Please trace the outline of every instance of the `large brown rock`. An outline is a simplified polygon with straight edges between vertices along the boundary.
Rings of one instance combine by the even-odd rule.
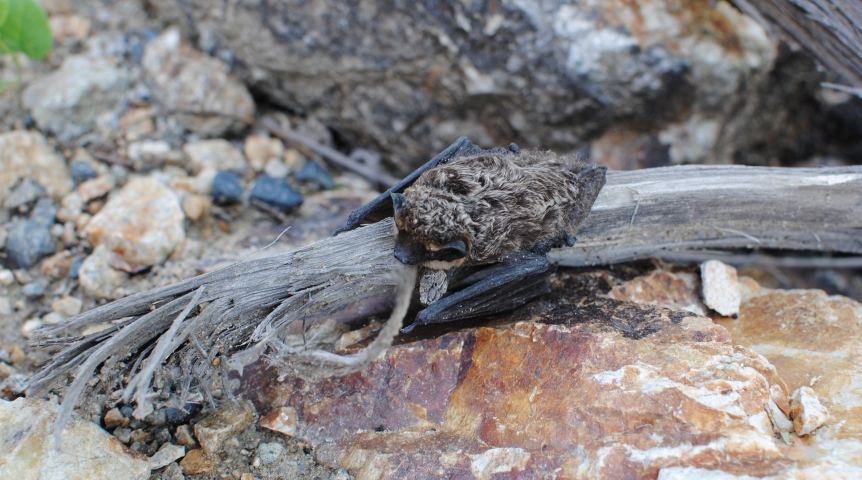
[[[726,330],[704,317],[654,307],[640,306],[592,296],[584,297],[566,279],[556,281],[554,297],[528,306],[504,318],[530,320],[507,324],[501,316],[495,326],[462,329],[397,345],[363,371],[341,378],[311,382],[287,376],[282,380],[263,366],[245,370],[243,390],[263,412],[273,411],[280,429],[314,445],[320,461],[340,466],[360,478],[429,478],[443,474],[467,478],[490,478],[496,473],[528,478],[654,478],[663,467],[684,466],[723,470],[728,473],[765,475],[779,473],[787,463],[766,412],[771,387],[786,391],[770,363],[751,350],[733,345]],[[607,279],[598,273],[583,280],[607,289]]]

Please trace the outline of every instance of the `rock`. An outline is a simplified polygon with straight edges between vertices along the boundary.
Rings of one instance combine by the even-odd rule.
[[[47,287],[47,283],[43,281],[37,281],[25,284],[22,288],[22,292],[27,298],[32,299],[36,299],[41,298],[44,294]]]
[[[125,285],[129,278],[129,273],[112,268],[110,260],[113,253],[104,245],[100,245],[87,257],[83,260],[77,273],[79,281],[84,290],[87,294],[97,298],[108,298],[112,299],[121,298],[122,294],[118,290]]]
[[[306,182],[310,182],[322,189],[330,189],[334,187],[334,181],[328,172],[319,164],[312,160],[308,160],[303,166],[294,176],[297,181]]]
[[[119,441],[91,422],[85,421],[76,415],[66,424],[62,434],[62,446],[60,450],[56,449],[53,434],[58,405],[41,400],[20,398],[12,402],[0,401],[0,444],[5,445],[0,454],[0,478],[86,478],[111,480],[116,479],[148,479],[150,473],[149,462],[145,457],[125,449]]]
[[[131,440],[131,429],[121,427],[117,427],[112,433],[119,441],[125,444],[129,444]]]
[[[14,275],[11,270],[5,269],[0,269],[0,285],[7,286],[11,285],[15,280]]]
[[[301,195],[290,187],[284,179],[278,179],[270,177],[267,175],[260,175],[256,180],[251,193],[251,200],[263,203],[283,213],[288,213],[298,207],[303,203],[303,199]]]
[[[130,110],[121,116],[119,120],[119,125],[120,129],[123,133],[125,139],[129,141],[135,141],[153,133],[155,129],[152,110],[148,108],[136,108]]]
[[[142,64],[155,98],[165,108],[171,110],[181,126],[203,136],[219,136],[229,131],[242,129],[254,116],[254,101],[243,85],[228,75],[228,67],[222,62],[199,52],[182,42],[179,29],[171,28],[147,44]]]
[[[49,25],[54,39],[60,41],[68,39],[79,41],[83,40],[90,34],[91,22],[88,18],[77,15],[54,15],[49,18]]]
[[[275,462],[285,452],[285,448],[281,443],[275,442],[269,443],[262,443],[259,445],[257,453],[262,465],[267,465]]]
[[[89,162],[82,160],[73,160],[70,165],[72,178],[77,185],[85,181],[96,178],[98,176],[98,172],[91,166]]]
[[[212,9],[206,0],[179,2],[161,1],[166,17],[181,19],[194,33],[210,32],[221,47],[237,54],[239,71],[274,102],[332,127],[354,143],[372,147],[402,161],[401,174],[411,171],[463,133],[482,146],[504,145],[513,140],[520,145],[566,151],[576,150],[608,128],[644,122],[670,161],[708,161],[729,163],[739,145],[762,137],[753,121],[755,106],[781,83],[769,76],[777,48],[757,23],[724,1],[679,5],[673,2],[654,1],[645,9],[638,4],[549,0],[540,4],[504,3],[494,10],[470,2],[442,8],[403,9],[398,2],[380,1],[370,7],[354,5],[338,14],[351,21],[338,30],[317,13],[329,5],[321,0],[294,7],[272,0],[240,6],[231,16]],[[769,112],[768,118],[778,119],[801,107],[784,105]],[[284,28],[269,28],[271,17],[284,21]],[[314,32],[313,39],[295,32]]]
[[[16,209],[20,207],[28,207],[37,201],[37,200],[46,196],[47,190],[29,177],[23,179],[10,193],[6,198],[2,207],[9,209]]]
[[[214,203],[218,205],[229,205],[239,203],[242,198],[243,192],[239,176],[235,172],[220,171],[214,177],[212,185],[212,194]]]
[[[10,351],[10,360],[13,364],[17,364],[24,361],[26,358],[26,354],[20,346],[14,345]]]
[[[18,371],[13,367],[9,365],[4,362],[0,362],[0,380],[4,380],[14,375],[18,374]]]
[[[238,403],[226,402],[214,412],[199,422],[194,427],[195,436],[203,451],[210,455],[219,451],[224,441],[235,433],[242,430],[249,425],[254,416],[254,406],[246,400],[238,400]]]
[[[217,463],[215,459],[206,455],[202,449],[196,449],[188,452],[180,462],[184,475],[194,475],[210,473],[214,470]]]
[[[291,437],[295,435],[296,431],[296,413],[294,409],[289,407],[281,407],[270,413],[260,418],[260,426],[280,433]]]
[[[6,248],[6,266],[12,269],[24,269],[32,267],[41,258],[54,253],[55,249],[55,243],[50,233],[50,227],[42,223],[30,220],[14,223],[8,238]]]
[[[190,194],[183,198],[182,203],[182,207],[186,217],[193,221],[197,221],[206,216],[209,211],[210,205],[210,201],[206,196],[197,194]]]
[[[103,246],[109,251],[117,255],[111,265],[126,271],[132,272],[163,262],[174,249],[185,237],[183,212],[178,199],[172,191],[157,181],[149,178],[141,178],[129,182],[107,202],[103,208],[89,221],[84,232],[91,244],[97,247]]]
[[[41,129],[55,134],[66,142],[92,130],[99,115],[114,108],[120,100],[128,84],[128,74],[103,59],[84,56],[70,56],[63,63],[62,67],[51,74],[34,82],[24,91],[22,99],[23,103]]]
[[[52,311],[53,310],[69,317],[77,315],[82,311],[83,301],[77,298],[69,296],[65,296],[53,301],[51,304]]]
[[[62,197],[61,203],[61,207],[58,211],[56,216],[57,220],[64,223],[69,222],[74,222],[77,217],[83,212],[84,202],[80,195],[76,190]]]
[[[114,178],[111,174],[106,174],[98,177],[98,178],[87,180],[79,184],[76,190],[84,203],[106,196],[114,187],[116,183]]]
[[[704,303],[713,310],[724,316],[731,316],[739,313],[741,297],[736,269],[717,260],[711,260],[701,264],[701,274],[703,285],[703,293]]]
[[[12,131],[0,134],[0,197],[4,202],[14,186],[22,179],[29,178],[44,188],[49,196],[59,199],[72,189],[72,182],[69,171],[63,159],[50,148],[42,135],[36,132],[20,131]]]
[[[815,392],[811,388],[803,386],[793,392],[790,398],[791,404],[790,416],[793,420],[793,424],[798,435],[808,435],[816,429],[824,424],[829,418],[829,412],[819,401]]]
[[[58,324],[63,321],[67,318],[66,316],[57,312],[50,312],[42,317],[41,320],[43,324],[52,325]]]
[[[687,466],[764,476],[779,472],[786,465],[765,409],[769,399],[769,385],[782,384],[772,365],[750,350],[735,346],[727,332],[706,318],[682,312],[583,295],[578,285],[607,284],[600,273],[554,279],[551,297],[497,318],[499,326],[456,329],[432,338],[409,340],[390,348],[361,372],[325,380],[298,380],[289,374],[276,384],[270,381],[274,372],[266,366],[246,368],[239,394],[252,398],[260,409],[284,406],[295,410],[295,437],[314,446],[317,459],[328,466],[340,466],[356,477],[389,478],[431,478],[444,464],[447,475],[478,479],[501,473],[521,478],[544,478],[550,471],[560,478],[654,478],[663,467]],[[633,322],[612,328],[619,321]]]
[[[167,142],[160,140],[140,140],[129,144],[126,148],[128,158],[132,161],[133,167],[136,171],[142,171],[161,167],[165,162],[169,153],[171,152],[171,146]]]
[[[178,463],[174,462],[166,466],[157,480],[184,480],[183,469]]]
[[[192,447],[196,447],[198,444],[192,435],[191,427],[188,425],[181,425],[176,428],[175,436],[177,443],[180,445]]]
[[[278,139],[260,135],[250,135],[245,140],[243,150],[254,171],[260,172],[269,160],[273,158],[281,159],[283,157],[285,150],[283,143]]]
[[[169,443],[165,443],[156,454],[153,455],[150,459],[150,469],[155,470],[164,467],[185,456],[185,447],[174,445]]]
[[[69,251],[61,251],[51,256],[42,262],[40,268],[40,272],[44,275],[52,279],[57,280],[64,278],[68,275],[72,261]],[[62,227],[61,225],[55,225],[51,228]]]
[[[4,296],[5,297],[0,297],[0,315],[7,316],[13,314],[13,309],[11,303],[8,298]]]
[[[290,170],[288,166],[279,158],[271,158],[266,163],[264,169],[264,173],[269,176],[275,178],[286,178]]]
[[[699,315],[704,315],[704,308],[695,291],[697,280],[695,275],[685,272],[670,272],[663,268],[644,275],[633,278],[613,287],[609,293],[609,297],[617,300],[631,302],[643,305],[652,305],[692,312]]]
[[[113,430],[119,427],[125,427],[129,422],[128,418],[127,418],[121,413],[119,409],[115,407],[108,411],[105,415],[103,419],[104,423],[104,428],[107,430]]]
[[[136,443],[144,443],[149,442],[152,438],[151,433],[147,432],[140,429],[136,429],[131,432],[130,436],[130,440],[133,444]]]
[[[228,142],[222,139],[214,139],[212,140],[202,140],[195,142],[189,143],[183,146],[183,152],[188,156],[192,172],[196,174],[206,169],[213,169],[219,171],[223,170],[243,174],[247,168],[247,164],[241,152]]]
[[[84,257],[76,257],[72,262],[69,269],[69,279],[77,279],[79,274],[80,268],[84,261]]]

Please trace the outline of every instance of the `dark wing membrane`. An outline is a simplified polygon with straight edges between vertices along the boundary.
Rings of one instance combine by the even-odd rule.
[[[406,177],[400,182],[392,187],[370,202],[351,213],[345,225],[334,232],[333,236],[343,232],[351,230],[362,224],[375,223],[385,218],[393,216],[393,207],[391,193],[401,193],[415,182],[418,177],[428,170],[440,164],[444,164],[456,158],[480,154],[487,151],[472,143],[466,136],[462,136],[451,145],[424,165]]]

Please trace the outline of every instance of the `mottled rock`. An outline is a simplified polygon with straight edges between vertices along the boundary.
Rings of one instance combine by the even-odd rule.
[[[150,468],[154,470],[164,467],[185,456],[185,448],[181,446],[165,443],[150,459]]]
[[[131,272],[163,262],[174,249],[185,237],[183,212],[178,199],[172,191],[154,179],[140,178],[129,182],[107,202],[103,208],[89,222],[84,231],[91,244],[98,247],[103,246],[116,255],[110,264],[117,268]]]
[[[181,425],[176,428],[175,436],[177,443],[184,446],[195,447],[198,445],[192,434],[191,427],[188,425]]]
[[[335,380],[299,381],[289,376],[275,383],[272,371],[246,370],[243,392],[256,400],[263,411],[273,399],[295,411],[295,437],[312,444],[321,462],[344,468],[356,477],[390,478],[433,477],[442,473],[476,479],[503,473],[520,478],[544,478],[553,474],[560,478],[654,478],[662,467],[681,465],[768,476],[781,470],[784,460],[765,409],[771,384],[782,384],[771,365],[750,350],[734,346],[726,331],[705,318],[653,307],[637,307],[607,299],[579,297],[569,301],[571,287],[559,302],[531,304],[512,316],[540,319],[554,323],[505,322],[496,327],[465,328],[433,338],[406,342],[393,347],[364,370]],[[625,317],[639,319],[646,329],[636,336],[627,328],[605,328]]]
[[[126,148],[128,158],[132,161],[133,167],[136,171],[148,170],[153,168],[157,168],[164,164],[171,149],[171,145],[162,140],[140,140],[129,144]]]
[[[0,134],[0,199],[5,200],[15,185],[23,178],[30,178],[44,188],[49,196],[59,199],[72,189],[72,182],[69,171],[63,159],[48,146],[44,137],[37,132],[19,131],[13,131]]]
[[[35,281],[23,285],[21,291],[27,298],[31,299],[35,299],[39,298],[43,296],[47,287],[47,282],[43,281]]]
[[[222,62],[193,49],[182,41],[179,29],[171,28],[147,44],[142,64],[156,100],[172,112],[183,127],[205,136],[218,136],[228,131],[241,129],[251,120],[254,113],[254,101],[243,85],[228,75],[228,66]]]
[[[180,462],[184,475],[193,475],[210,473],[214,470],[217,462],[216,459],[206,455],[202,449],[196,449],[188,452]]]
[[[201,140],[183,145],[183,152],[188,156],[192,172],[196,174],[206,169],[213,169],[219,171],[231,171],[242,175],[248,167],[242,153],[229,142],[222,139],[213,139],[211,140]]]
[[[54,15],[49,18],[49,25],[54,39],[60,41],[68,39],[80,41],[84,39],[89,35],[92,21],[84,16],[74,15]]]
[[[285,180],[271,177],[267,175],[260,175],[256,180],[252,189],[251,196],[251,200],[265,204],[283,213],[288,213],[303,204],[303,197],[289,186]]]
[[[52,279],[57,280],[64,278],[68,275],[72,261],[69,251],[61,251],[51,256],[43,261],[40,267],[40,272],[44,275]],[[59,225],[56,225],[51,228],[63,227]]]
[[[264,428],[278,432],[287,436],[294,436],[296,432],[296,413],[294,409],[289,407],[281,407],[268,414],[260,418],[260,426]]]
[[[829,418],[829,412],[819,401],[815,392],[810,387],[799,387],[790,397],[791,405],[790,415],[793,420],[794,426],[798,435],[807,435],[825,423]]]
[[[125,139],[129,141],[135,141],[153,133],[155,129],[155,125],[153,121],[153,111],[148,108],[136,108],[128,111],[119,118],[119,127],[122,132]]]
[[[115,186],[116,182],[114,177],[109,174],[105,174],[93,179],[87,180],[80,183],[76,190],[84,203],[106,196]]]
[[[28,207],[37,201],[37,200],[46,196],[47,190],[29,177],[25,178],[12,190],[3,203],[3,207],[9,209],[16,209],[20,207]]]
[[[23,103],[41,129],[51,132],[68,141],[93,129],[97,117],[104,112],[115,107],[122,97],[128,82],[128,74],[103,59],[84,56],[71,56],[64,61],[60,69],[45,77],[32,83],[23,93]]]
[[[114,299],[119,298],[123,295],[119,290],[129,280],[129,274],[124,271],[117,270],[111,266],[111,258],[113,254],[106,245],[100,245],[88,256],[83,260],[77,273],[79,281],[84,290],[87,294],[97,298],[107,298]]]
[[[687,311],[701,315],[706,312],[696,292],[697,278],[694,274],[686,272],[671,272],[663,269],[659,269],[648,274],[636,277],[613,287],[609,293],[609,297],[617,300],[631,302],[643,305],[652,305]]]
[[[283,143],[278,139],[260,135],[251,135],[245,139],[243,151],[251,166],[257,172],[261,171],[270,159],[274,158],[281,159],[285,151]]]
[[[53,430],[58,408],[57,404],[35,399],[20,398],[12,402],[0,401],[0,443],[5,446],[0,453],[0,477],[21,479],[36,478],[103,479],[107,480],[124,479],[149,479],[150,468],[147,458],[127,449],[116,439],[94,424],[74,415],[63,430],[61,450],[57,450],[54,441]]]
[[[55,243],[50,233],[50,227],[42,223],[30,220],[15,222],[9,234],[6,247],[7,258],[5,265],[11,269],[28,268],[34,265],[41,258],[54,253],[55,249]]]
[[[53,310],[67,316],[74,316],[80,313],[83,305],[83,301],[77,298],[69,296],[65,296],[54,301],[50,304]]]
[[[224,441],[236,432],[240,431],[250,424],[254,417],[254,406],[246,400],[238,400],[238,403],[226,402],[215,411],[194,426],[195,437],[200,444],[203,451],[209,454],[214,454],[220,450]]]
[[[182,208],[187,218],[193,221],[197,221],[206,216],[209,211],[210,205],[210,201],[206,196],[197,194],[191,194],[184,197],[182,201]]]
[[[242,198],[243,192],[239,176],[235,172],[220,171],[214,177],[212,184],[211,194],[212,194],[214,203],[218,205],[232,205],[240,202]]]
[[[309,182],[321,189],[330,189],[334,187],[334,182],[330,174],[318,163],[312,160],[308,160],[303,166],[293,177],[298,181],[305,182]]]
[[[736,269],[717,260],[711,260],[700,264],[704,303],[710,308],[722,315],[729,316],[738,314],[741,300],[741,296]]]
[[[285,448],[281,443],[275,442],[271,442],[269,443],[262,443],[259,445],[257,453],[262,465],[267,465],[275,462],[285,452]]]
[[[208,32],[239,57],[238,69],[273,101],[331,126],[350,141],[375,148],[400,161],[405,174],[463,133],[482,146],[505,145],[514,140],[520,145],[567,151],[579,148],[612,125],[647,124],[671,161],[729,162],[742,137],[767,139],[749,122],[777,52],[763,28],[725,1],[681,3],[655,0],[646,3],[546,0],[537,3],[501,2],[490,8],[481,3],[431,4],[412,9],[392,0],[345,7],[332,18],[318,15],[330,7],[324,0],[295,5],[272,0],[240,5],[229,16],[211,7],[207,0],[155,1],[197,33]],[[782,118],[777,108],[769,118]]]
[[[71,175],[75,183],[79,184],[85,181],[96,178],[98,176],[98,172],[91,166],[89,162],[82,160],[75,160],[70,163]]]

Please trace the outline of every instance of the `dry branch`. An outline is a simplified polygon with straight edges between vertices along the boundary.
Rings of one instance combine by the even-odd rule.
[[[100,389],[110,394],[108,399],[137,398],[139,416],[147,413],[151,401],[182,408],[189,402],[213,401],[212,392],[216,387],[231,391],[226,372],[241,369],[265,355],[282,370],[305,376],[344,374],[361,367],[385,349],[397,331],[416,277],[391,256],[394,240],[392,220],[388,219],[284,254],[240,262],[221,270],[121,299],[37,332],[38,342],[66,347],[31,380],[28,395],[39,395],[51,389],[61,390],[69,373],[76,377],[63,402],[64,412],[70,412],[80,394]],[[550,252],[549,258],[566,266],[617,262],[659,254],[709,248],[778,248],[862,254],[862,167],[811,169],[758,168],[735,166],[684,166],[626,172],[608,172],[608,181],[581,230],[575,247]],[[394,309],[392,319],[367,351],[350,358],[327,353],[344,330],[343,323]],[[113,321],[114,328],[83,337],[63,337],[86,325]],[[150,377],[159,378],[160,392],[152,392]],[[100,364],[97,386],[90,381]],[[395,302],[396,291],[401,292],[401,302]]]

